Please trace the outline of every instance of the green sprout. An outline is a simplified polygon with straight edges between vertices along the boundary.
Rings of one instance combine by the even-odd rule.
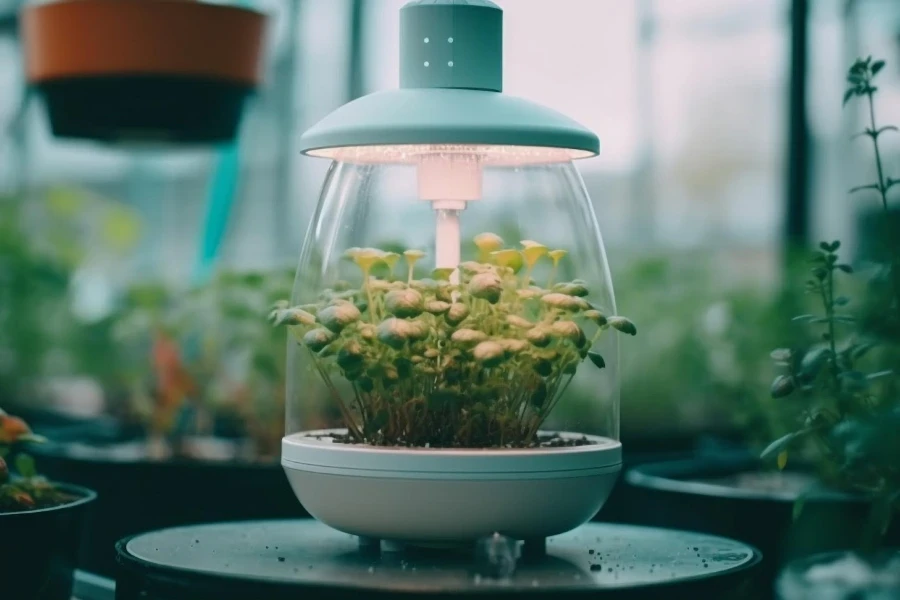
[[[586,299],[590,290],[579,280],[552,285],[558,264],[567,254],[531,240],[521,242],[522,250],[506,248],[498,234],[482,233],[474,238],[479,260],[459,264],[459,282],[450,282],[451,269],[434,269],[430,278],[414,279],[414,266],[426,253],[411,249],[404,252],[408,270],[405,282],[393,280],[393,268],[399,257],[373,248],[353,249],[346,254],[358,265],[363,282],[360,289],[325,290],[315,305],[290,306],[282,301],[268,315],[272,324],[286,326],[298,343],[303,346],[343,417],[348,430],[347,441],[386,446],[435,447],[530,447],[539,445],[538,431],[560,400],[585,357],[597,368],[605,368],[605,359],[590,349],[604,333],[611,330],[636,335],[635,325],[620,315],[607,317]],[[554,270],[546,288],[536,287],[530,277],[535,267],[547,255]],[[386,263],[390,274],[386,280],[370,275],[378,261]]]

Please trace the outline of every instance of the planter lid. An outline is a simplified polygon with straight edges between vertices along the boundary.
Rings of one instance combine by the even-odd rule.
[[[537,155],[540,162],[555,162],[594,156],[599,152],[599,140],[595,134],[568,117],[532,102],[502,95],[502,10],[489,0],[413,0],[400,11],[400,89],[370,94],[339,108],[310,129],[300,139],[301,151],[306,154],[342,160],[358,160],[376,162],[406,162],[412,150],[403,146],[455,144],[479,146],[478,154],[511,154],[498,147],[537,148],[562,150],[542,153],[529,152],[532,161]]]

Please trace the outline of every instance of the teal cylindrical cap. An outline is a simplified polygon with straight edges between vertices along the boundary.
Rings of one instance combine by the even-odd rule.
[[[404,88],[451,88],[502,91],[503,13],[497,5],[487,0],[413,0],[400,10],[400,85]]]

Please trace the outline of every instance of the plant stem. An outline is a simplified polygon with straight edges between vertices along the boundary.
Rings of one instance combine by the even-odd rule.
[[[871,129],[872,133],[871,136],[873,143],[878,180],[878,188],[881,198],[884,211],[887,212],[888,208],[886,183],[884,179],[882,162],[877,137],[877,130],[875,118],[873,97],[875,93],[870,89],[867,93]]]
[[[830,354],[830,369],[832,376],[832,383],[835,394],[838,399],[839,409],[842,413],[844,412],[840,400],[840,372],[836,348],[835,333],[834,308],[834,265],[827,266],[827,286],[825,282],[820,286],[823,304],[825,310],[828,329],[828,338]]]
[[[550,275],[548,281],[547,285],[547,289],[552,289],[552,285],[553,285],[557,270],[559,261],[558,259],[554,259]]]
[[[878,140],[878,133],[875,116],[874,103],[874,91],[869,84],[867,94],[871,132],[870,136],[872,140],[878,180],[878,189],[886,219],[890,219],[887,195],[888,188],[884,176],[882,160]],[[898,265],[898,253],[897,246],[898,242],[892,235],[890,242],[893,250],[890,262],[892,284],[894,291],[894,305],[900,319],[900,265]]]
[[[367,294],[368,307],[370,319],[373,325],[377,323],[374,300],[371,289],[369,273],[369,269],[363,269],[364,286]]]

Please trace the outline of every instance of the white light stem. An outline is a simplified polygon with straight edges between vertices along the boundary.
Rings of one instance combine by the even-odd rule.
[[[457,284],[459,280],[458,268],[460,261],[461,236],[460,227],[460,210],[439,208],[436,211],[436,242],[435,255],[437,268],[453,268],[454,270],[450,277],[452,283]]]

